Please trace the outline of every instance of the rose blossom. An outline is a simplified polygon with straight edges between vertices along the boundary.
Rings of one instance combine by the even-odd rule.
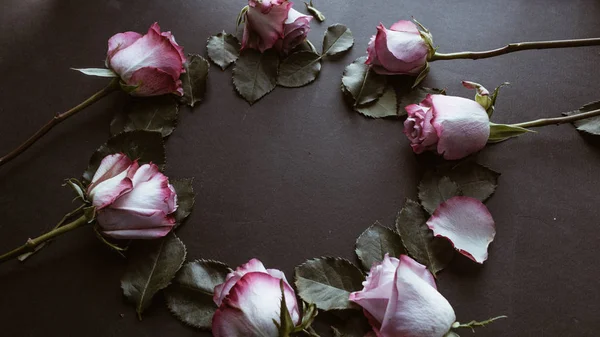
[[[368,57],[365,63],[371,65],[373,70],[379,74],[388,75],[402,74],[411,75],[417,75],[423,71],[427,65],[427,58],[433,48],[422,36],[416,24],[410,21],[402,20],[397,22],[387,29],[380,23],[377,29],[376,35],[372,36],[367,49]]]
[[[454,311],[450,304],[437,290],[433,275],[422,265],[405,255],[401,255],[399,259],[391,258],[386,254],[384,260],[379,264],[374,265],[371,269],[361,291],[351,293],[349,299],[362,307],[373,329],[378,337],[420,337],[425,336],[442,337],[449,331],[456,319]]]
[[[103,235],[120,239],[150,239],[162,237],[169,233],[175,224],[175,220],[172,214],[177,208],[177,196],[173,186],[169,184],[168,178],[160,172],[157,166],[151,163],[142,165],[128,158],[125,154],[120,153],[106,156],[95,173],[86,193],[97,211],[97,221]]]
[[[486,145],[490,132],[489,118],[484,108],[475,101],[459,97],[442,95],[429,95],[419,104],[412,104],[405,107],[408,117],[404,123],[404,133],[410,141],[413,151],[418,154],[427,151],[435,151],[448,160],[457,160],[482,149]]]
[[[118,33],[109,39],[106,65],[118,74],[124,84],[138,87],[130,93],[135,96],[152,96],[172,93],[182,96],[183,92],[180,76],[185,70],[183,66],[186,60],[182,48],[176,42],[171,32],[161,32],[159,25],[155,22],[144,36],[136,32]]]
[[[242,50],[248,48],[257,49],[261,52],[271,48],[277,49],[280,53],[287,54],[295,47],[304,41],[310,29],[311,16],[305,15],[291,8],[293,3],[286,0],[249,0],[248,10],[245,16],[245,23],[242,44]]]
[[[253,336],[278,337],[279,333],[275,322],[280,323],[281,301],[282,297],[281,280],[283,280],[283,290],[288,311],[294,323],[298,324],[300,320],[298,305],[294,291],[287,281],[282,271],[275,269],[265,269],[264,265],[257,259],[253,259],[227,275],[225,282],[215,287],[213,299],[218,308],[213,317],[212,324],[212,332],[215,337],[238,337]]]

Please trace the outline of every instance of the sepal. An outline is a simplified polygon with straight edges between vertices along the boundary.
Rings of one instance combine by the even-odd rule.
[[[411,89],[413,89],[421,83],[427,76],[430,70],[430,66],[428,62],[425,67],[417,77],[415,80],[414,84],[412,85]]]
[[[249,10],[249,6],[247,4],[246,6],[242,8],[236,20],[236,27],[245,22],[245,15],[248,11]]]
[[[413,17],[412,19],[419,27],[420,28],[419,32],[424,41],[426,42],[429,48],[428,56],[428,60],[432,58],[433,57],[435,53],[437,48],[434,45],[433,38],[431,32]]]
[[[488,143],[498,143],[514,137],[516,137],[522,134],[531,132],[535,133],[535,131],[520,127],[511,125],[503,124],[490,123],[490,135],[488,139]]]
[[[308,12],[320,22],[326,21],[324,20],[326,19],[325,16],[319,10],[314,7],[312,0],[310,0],[310,2],[309,3],[305,2],[304,3]]]
[[[78,71],[84,74],[90,76],[103,77],[112,78],[116,78],[120,76],[114,72],[114,71],[110,69],[100,68],[70,68],[73,70]]]

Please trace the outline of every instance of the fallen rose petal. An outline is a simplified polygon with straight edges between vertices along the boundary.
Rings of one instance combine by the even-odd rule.
[[[493,240],[496,232],[493,218],[485,205],[477,199],[461,196],[456,196],[441,204],[435,211],[431,217],[427,222],[428,227],[432,230],[435,236],[439,236],[447,238],[460,253],[468,257],[478,263],[482,263],[487,259],[488,255],[487,249],[489,245]]]

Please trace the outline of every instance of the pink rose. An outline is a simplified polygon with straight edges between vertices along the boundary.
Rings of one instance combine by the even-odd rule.
[[[139,165],[137,161],[133,161],[124,154],[120,153],[106,156],[95,173],[87,191],[88,197],[97,211],[97,221],[103,235],[119,239],[150,239],[162,237],[169,233],[175,224],[175,220],[172,214],[177,208],[177,194],[166,176],[161,173],[156,165],[150,164]]]
[[[381,264],[374,265],[371,269],[361,291],[351,293],[350,300],[358,304],[362,307],[373,329],[378,337],[420,337],[424,336],[443,337],[451,328],[456,319],[454,311],[448,301],[438,292],[433,275],[422,265],[405,255],[401,255],[400,259],[390,258],[387,254]]]
[[[271,48],[277,49],[280,53],[287,54],[295,47],[304,41],[310,29],[310,23],[312,16],[304,15],[297,11],[291,8],[293,3],[286,0],[249,0],[249,5],[248,10],[245,15],[245,23],[242,44],[242,50],[248,48],[253,49],[257,49],[261,52]]]
[[[418,154],[427,151],[435,151],[448,160],[457,160],[482,149],[486,145],[490,132],[489,117],[484,108],[475,101],[459,97],[442,95],[433,95],[429,94],[420,104],[412,104],[405,107],[408,117],[404,123],[404,133],[410,141],[413,151]]]
[[[294,323],[298,324],[300,320],[298,305],[294,291],[287,281],[282,271],[274,269],[266,269],[258,259],[253,259],[239,267],[235,271],[228,274],[224,283],[215,287],[213,300],[219,307],[213,317],[212,326],[212,332],[215,337],[240,337],[253,336],[278,337],[279,333],[275,322],[280,323],[280,318],[282,294],[280,283],[283,279],[284,291],[287,308]]]
[[[108,40],[107,66],[119,75],[124,84],[137,87],[131,94],[135,96],[152,96],[172,93],[182,96],[183,92],[180,76],[185,70],[183,66],[186,60],[182,48],[176,42],[171,32],[161,32],[159,25],[155,22],[144,36],[135,32],[127,32],[116,34]]]
[[[433,48],[421,35],[421,33],[415,24],[410,21],[400,20],[387,29],[380,23],[377,29],[377,34],[372,37],[367,48],[368,57],[365,63],[372,66],[373,70],[379,74],[388,75],[404,74],[411,75],[417,75],[426,68],[428,55]]]

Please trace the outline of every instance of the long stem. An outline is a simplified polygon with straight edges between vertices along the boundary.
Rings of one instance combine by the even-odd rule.
[[[2,263],[18,256],[27,251],[32,251],[36,247],[41,244],[65,233],[85,225],[88,221],[86,216],[82,214],[82,216],[75,220],[63,226],[58,227],[34,239],[28,239],[26,243],[0,256],[0,263]]]
[[[48,132],[56,125],[80,111],[96,102],[110,93],[117,90],[119,86],[119,79],[115,78],[104,88],[91,96],[80,104],[65,112],[57,114],[33,135],[18,147],[4,156],[0,158],[0,166],[4,165],[25,151]]]
[[[587,39],[555,40],[556,41],[544,41],[528,42],[512,43],[500,48],[487,51],[476,52],[466,51],[468,52],[446,53],[435,53],[429,61],[460,59],[477,59],[488,58],[523,50],[542,49],[564,48],[590,46],[600,45],[600,38],[589,38]]]
[[[532,121],[514,124],[510,124],[513,126],[525,128],[538,127],[549,125],[557,125],[571,122],[583,119],[594,117],[600,115],[600,109],[596,109],[598,110],[594,110],[578,114],[563,117],[549,118],[538,119]]]

